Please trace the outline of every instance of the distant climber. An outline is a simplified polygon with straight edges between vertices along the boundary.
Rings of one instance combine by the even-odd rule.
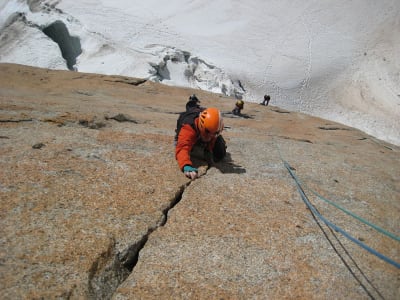
[[[264,98],[262,103],[259,104],[263,105],[268,106],[268,105],[270,101],[270,96],[268,95],[264,95]]]
[[[232,111],[233,114],[239,116],[241,115],[241,111],[244,107],[244,101],[242,100],[238,100],[235,104],[235,106],[233,110]]]
[[[204,157],[208,164],[211,165],[215,162],[221,161],[226,156],[226,144],[221,134],[224,126],[223,119],[219,110],[213,107],[201,109],[195,107],[181,113],[177,121],[176,136],[175,156],[179,166],[185,176],[193,180],[198,177],[198,169],[193,166],[191,158],[192,151],[196,148],[203,152]]]
[[[190,108],[196,107],[194,108],[200,108],[200,101],[195,94],[194,94],[190,96],[188,102],[186,104],[186,108],[187,112]]]

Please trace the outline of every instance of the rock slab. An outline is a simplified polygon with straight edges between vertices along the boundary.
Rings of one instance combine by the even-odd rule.
[[[360,241],[396,262],[400,262],[399,243],[332,205],[326,199],[397,236],[400,232],[400,148],[343,125],[270,106],[246,103],[243,117],[235,117],[229,113],[234,106],[234,99],[200,91],[165,86],[140,79],[34,68],[20,65],[0,64],[0,191],[1,205],[0,298],[5,299],[289,299],[397,299],[400,292],[400,273],[398,268],[373,255],[328,226],[306,206],[299,191],[298,183],[318,213]],[[183,110],[188,96],[195,92],[205,106],[216,106],[224,112],[226,128],[223,133],[228,145],[228,158],[208,169],[200,156],[193,161],[203,174],[195,181],[188,181],[179,170],[174,157],[173,135],[178,113]],[[297,176],[298,182],[291,176],[287,166]]]

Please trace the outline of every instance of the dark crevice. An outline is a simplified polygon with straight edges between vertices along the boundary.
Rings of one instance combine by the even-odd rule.
[[[70,35],[68,30],[65,24],[61,21],[55,21],[55,22],[44,28],[43,32],[48,36],[55,42],[58,44],[62,54],[62,57],[66,60],[68,69],[71,70],[75,70],[76,59],[82,52],[80,40],[78,37],[72,36]]]
[[[188,183],[180,187],[175,196],[166,208],[162,210],[163,215],[159,222],[153,227],[149,228],[146,234],[137,242],[121,253],[116,253],[116,242],[114,238],[111,238],[108,248],[94,261],[89,271],[88,286],[89,290],[88,299],[110,299],[117,289],[129,276],[135,267],[138,261],[140,251],[143,249],[151,234],[160,227],[165,225],[167,221],[167,217],[168,213],[175,205],[179,203],[185,190],[190,184],[191,182]]]
[[[319,126],[318,129],[325,130],[345,130],[349,131],[350,130],[349,128],[337,127],[331,127],[323,126]]]
[[[145,79],[125,78],[127,79],[108,80],[108,79],[103,81],[105,81],[119,83],[127,84],[135,86],[138,86],[142,84],[147,82],[147,80]]]
[[[128,249],[121,254],[119,259],[125,268],[132,272],[138,261],[139,253],[144,247],[149,237],[156,229],[165,225],[167,221],[168,217],[168,212],[176,206],[179,203],[186,188],[190,185],[191,181],[186,184],[180,187],[179,191],[176,194],[174,198],[166,208],[162,210],[163,216],[158,224],[154,227],[149,228],[148,232],[142,237],[142,239],[133,245]]]
[[[191,181],[188,182],[188,183],[180,187],[179,191],[177,192],[175,197],[168,207],[166,207],[163,211],[163,219],[160,224],[160,227],[164,226],[167,222],[168,218],[168,214],[169,210],[173,209],[181,200],[184,192],[189,185],[190,185]]]
[[[105,116],[105,120],[112,119],[119,122],[131,122],[135,124],[138,124],[139,122],[135,120],[130,116],[126,114],[120,113],[116,115],[111,117]]]
[[[111,238],[108,246],[106,250],[102,253],[97,258],[93,263],[89,271],[88,284],[88,299],[111,299],[112,296],[117,287],[128,277],[130,272],[125,268],[117,258],[115,245],[116,243],[114,238]]]
[[[290,114],[290,112],[285,110],[273,108],[270,110],[277,113],[286,114]]]
[[[240,88],[241,88],[243,92],[246,92],[246,90],[243,85],[241,81],[239,80],[238,79],[238,84]]]
[[[30,118],[28,119],[10,119],[0,120],[0,123],[12,123],[27,122],[31,122],[34,120]]]
[[[279,138],[292,140],[302,142],[314,144],[313,143],[312,141],[308,139],[304,139],[294,138],[286,136],[278,136]]]

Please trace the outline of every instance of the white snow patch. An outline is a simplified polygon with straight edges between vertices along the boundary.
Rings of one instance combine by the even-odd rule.
[[[345,1],[320,1],[306,0],[298,3],[288,0],[272,1],[256,0],[237,2],[226,0],[171,0],[161,5],[159,0],[93,0],[33,1],[11,0],[3,0],[0,5],[0,62],[11,62],[57,69],[67,69],[57,45],[40,31],[55,21],[64,22],[71,36],[80,38],[82,53],[77,59],[76,67],[78,71],[122,75],[147,78],[170,85],[192,87],[238,97],[250,102],[260,102],[264,94],[271,95],[271,104],[287,109],[303,112],[353,126],[384,140],[400,145],[400,102],[400,83],[399,72],[400,0],[367,1],[363,0]]]

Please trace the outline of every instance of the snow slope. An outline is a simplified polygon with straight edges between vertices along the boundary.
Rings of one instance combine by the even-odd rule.
[[[400,60],[400,1],[396,0],[341,0],[316,1],[264,0],[237,1],[231,0],[172,0],[168,1],[90,0],[29,1],[13,0],[2,0],[0,6],[0,62],[11,62],[58,69],[68,69],[57,45],[42,30],[57,21],[66,29],[69,35],[79,39],[80,45],[69,46],[68,53],[80,53],[73,62],[77,71],[143,77],[170,85],[189,86],[238,97],[251,102],[260,102],[264,94],[271,94],[271,104],[288,109],[307,113],[343,123],[361,129],[370,134],[395,144],[400,144]],[[68,36],[63,43],[68,44],[71,40]],[[61,29],[53,26],[58,35]]]

